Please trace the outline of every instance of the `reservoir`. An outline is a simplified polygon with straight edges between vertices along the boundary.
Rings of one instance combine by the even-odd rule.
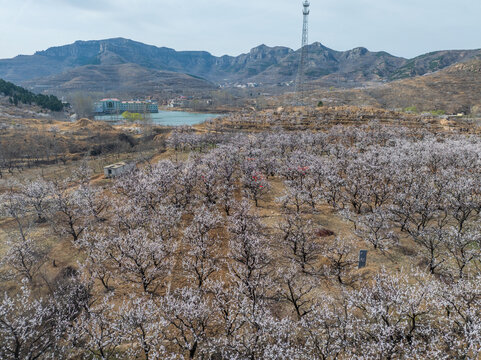
[[[215,114],[195,113],[176,111],[159,111],[159,113],[148,114],[148,120],[144,121],[148,123],[152,123],[157,125],[170,126],[179,126],[186,125],[190,126],[202,123],[207,120],[222,116],[223,115]],[[96,116],[95,119],[100,120],[106,121],[112,123],[124,123],[128,120],[123,119],[121,115],[106,115],[104,116]]]

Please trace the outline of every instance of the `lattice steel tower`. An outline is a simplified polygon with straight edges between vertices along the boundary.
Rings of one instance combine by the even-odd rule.
[[[304,90],[304,86],[305,66],[307,61],[308,55],[308,19],[310,12],[310,1],[306,0],[303,3],[303,24],[302,41],[301,54],[298,69],[295,92],[296,92],[296,98],[298,105],[302,105],[302,97]]]

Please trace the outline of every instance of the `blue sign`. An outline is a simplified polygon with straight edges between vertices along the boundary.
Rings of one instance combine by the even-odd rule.
[[[360,269],[366,267],[367,257],[368,250],[361,250],[359,256],[359,263],[358,268]]]

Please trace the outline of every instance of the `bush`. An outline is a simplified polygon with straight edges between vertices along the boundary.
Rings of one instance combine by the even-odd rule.
[[[95,145],[95,147],[94,145],[90,151],[90,156],[97,156],[101,155],[102,151],[102,146],[100,145]]]
[[[129,147],[133,147],[137,144],[136,143],[135,139],[131,136],[124,133],[122,133],[118,135],[118,139],[119,141],[128,143],[131,146]]]

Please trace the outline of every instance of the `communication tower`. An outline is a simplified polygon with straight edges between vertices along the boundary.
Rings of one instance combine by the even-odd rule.
[[[308,19],[310,12],[310,1],[306,0],[303,3],[303,20],[302,43],[301,52],[296,82],[296,86],[295,91],[298,105],[302,105],[302,97],[304,90],[304,78],[305,68],[308,56]]]

